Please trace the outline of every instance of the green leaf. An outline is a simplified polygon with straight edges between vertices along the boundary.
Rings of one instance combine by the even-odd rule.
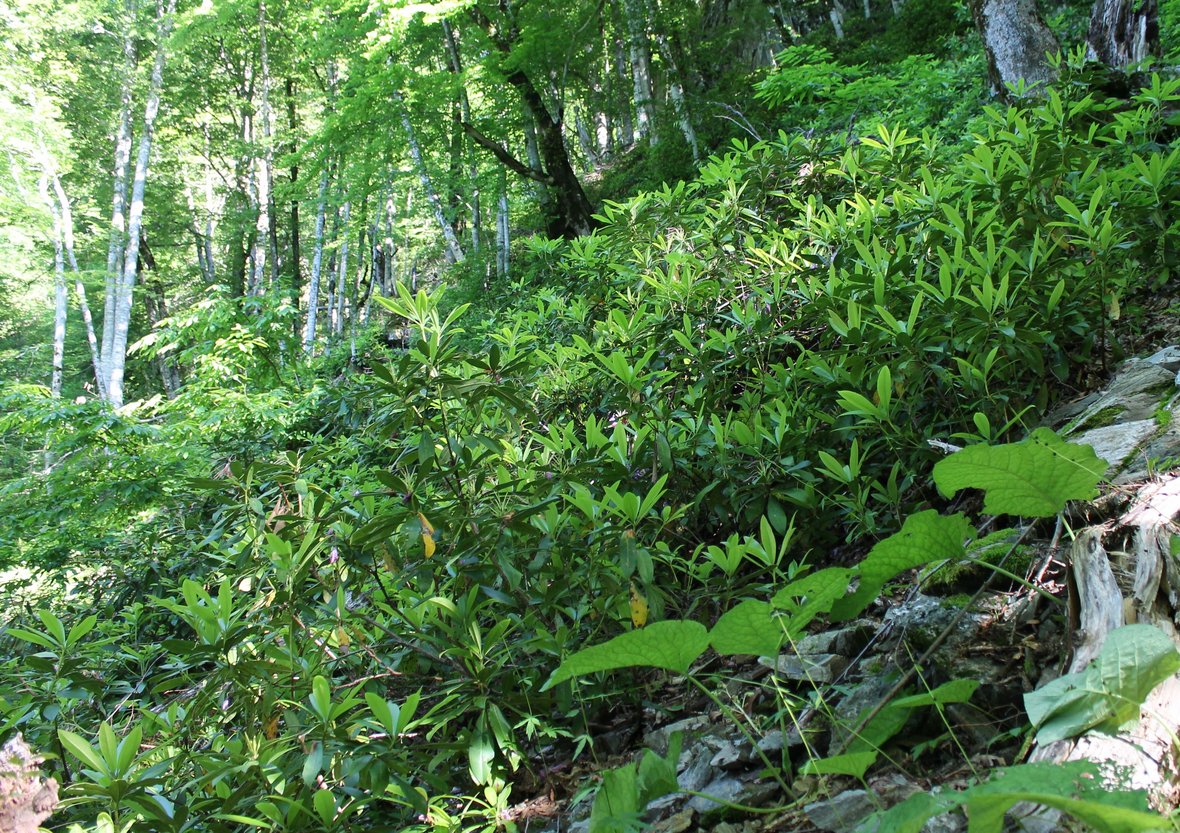
[[[936,796],[922,791],[866,822],[863,830],[877,822],[876,829],[883,833],[918,833],[929,819],[960,806],[966,806],[970,833],[1002,833],[1006,812],[1019,802],[1030,802],[1062,810],[1100,833],[1144,833],[1172,829],[1166,817],[1150,811],[1144,791],[1114,791],[1094,764],[1082,762],[1024,764],[999,770],[987,781],[959,792],[948,791]]]
[[[748,654],[761,656],[777,654],[784,637],[782,628],[776,620],[772,606],[768,602],[757,600],[746,600],[731,609],[720,618],[710,633],[710,644],[717,653],[725,656]]]
[[[655,667],[686,674],[692,662],[706,650],[709,644],[708,631],[702,624],[692,621],[668,620],[654,623],[642,629],[627,632],[604,643],[586,648],[568,657],[552,674],[541,690],[546,690],[563,681],[586,674],[629,667]]]
[[[62,745],[88,766],[98,772],[107,772],[107,767],[102,759],[93,747],[81,737],[66,730],[59,730],[58,734]]]
[[[978,688],[979,681],[972,679],[954,679],[930,691],[898,699],[891,704],[894,708],[909,708],[967,702]]]
[[[639,789],[635,763],[630,763],[625,766],[604,772],[601,786],[596,794],[590,817],[589,833],[628,833],[639,829],[640,816]]]
[[[1120,627],[1109,634],[1099,656],[1083,671],[1061,677],[1038,690],[1025,695],[1024,702],[1031,721],[1037,729],[1037,741],[1043,744],[1075,736],[1090,729],[1108,733],[1117,732],[1123,725],[1138,719],[1141,704],[1154,687],[1180,669],[1180,655],[1169,637],[1152,625],[1139,624]]]
[[[1070,500],[1089,500],[1095,495],[1095,488],[1109,464],[1098,458],[1091,447],[1069,444],[1048,428],[1039,428],[1024,443],[970,446],[938,462],[933,469],[933,477],[941,493],[950,498],[963,488],[979,488],[985,491],[984,511],[993,514],[1008,514],[1029,517],[1048,517],[1058,514]]]
[[[786,629],[789,636],[797,637],[817,615],[830,612],[835,602],[846,595],[853,571],[847,568],[831,567],[810,574],[787,585],[778,591],[770,602],[776,608],[785,610],[790,614]]]
[[[860,779],[877,759],[878,753],[874,750],[848,753],[810,760],[803,765],[798,772],[803,775],[814,775],[823,774],[846,775]]]
[[[330,827],[336,815],[336,802],[335,797],[331,790],[327,789],[319,789],[313,797],[313,804],[317,813],[325,827]]]
[[[639,764],[638,775],[639,801],[644,806],[656,799],[679,790],[677,771],[683,743],[683,733],[675,732],[670,740],[668,752],[664,757],[651,750],[646,750]]]
[[[301,776],[304,783],[309,787],[314,784],[317,777],[320,773],[322,769],[323,759],[323,745],[318,741],[312,741],[310,747],[307,757],[302,768]]]
[[[886,583],[903,571],[938,560],[962,558],[965,554],[965,543],[974,536],[974,528],[962,514],[943,516],[934,510],[928,510],[908,516],[900,531],[876,544],[867,556],[855,569],[860,578],[860,583],[855,593],[840,598],[832,607],[833,618],[847,619],[857,615],[878,595]]]

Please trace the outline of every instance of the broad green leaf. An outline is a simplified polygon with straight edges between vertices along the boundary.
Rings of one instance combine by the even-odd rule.
[[[803,775],[817,775],[821,774],[846,775],[860,779],[877,759],[878,753],[874,750],[848,753],[810,760],[803,765],[798,772]]]
[[[785,586],[772,597],[771,603],[775,608],[787,611],[790,615],[786,625],[787,632],[792,638],[798,636],[816,616],[831,611],[834,603],[846,595],[853,571],[847,568],[831,567],[812,573]]]
[[[654,623],[642,629],[625,633],[604,643],[586,648],[568,657],[552,674],[541,690],[546,690],[559,683],[577,676],[628,667],[655,667],[686,674],[691,663],[707,649],[709,642],[707,628],[694,621],[669,620]]]
[[[1050,429],[1040,427],[1025,441],[1012,444],[970,446],[938,462],[933,469],[933,477],[941,493],[950,498],[964,487],[984,489],[984,511],[993,514],[1006,514],[1030,517],[1048,517],[1058,514],[1070,500],[1088,500],[1094,496],[1096,485],[1109,465],[1097,457],[1092,448],[1067,443]]]
[[[98,772],[106,772],[107,768],[104,762],[95,749],[81,737],[72,732],[65,730],[59,730],[58,734],[62,745],[88,766]]]
[[[304,783],[309,787],[314,783],[322,768],[324,753],[323,745],[318,741],[312,741],[302,769],[301,776]]]
[[[775,619],[773,609],[769,603],[759,600],[746,600],[731,609],[720,618],[710,633],[710,644],[719,655],[735,655],[748,654],[761,656],[777,654],[784,637],[782,628]]]
[[[948,682],[930,691],[894,700],[891,706],[899,708],[913,708],[917,707],[967,702],[978,688],[979,681],[972,679],[956,679]]]
[[[860,830],[874,828],[881,833],[918,833],[929,819],[960,806],[965,807],[969,818],[969,833],[1002,833],[1006,812],[1019,802],[1030,802],[1062,810],[1100,833],[1144,833],[1172,829],[1166,817],[1150,811],[1144,791],[1117,791],[1110,788],[1094,764],[1084,762],[1026,764],[999,770],[987,781],[959,792],[946,791],[936,796],[925,792],[919,792],[887,811],[867,820]]]
[[[861,580],[856,592],[836,600],[831,609],[834,618],[847,619],[857,615],[879,594],[886,582],[906,570],[939,560],[962,558],[965,554],[965,543],[974,536],[974,528],[962,514],[943,516],[934,510],[927,510],[907,517],[900,531],[876,544],[867,556],[855,569]]]
[[[670,740],[668,752],[664,757],[649,749],[645,751],[638,767],[638,778],[639,800],[644,806],[656,799],[679,790],[677,771],[683,743],[683,733],[675,732]]]
[[[331,790],[327,789],[318,789],[313,798],[313,804],[320,819],[327,828],[331,826],[336,814],[336,802],[335,797]]]
[[[1109,634],[1099,656],[1083,671],[1064,676],[1025,696],[1024,701],[1030,720],[1037,729],[1037,740],[1043,744],[1078,735],[1090,729],[1112,734],[1127,723],[1138,719],[1141,704],[1154,687],[1180,669],[1180,656],[1170,638],[1153,626],[1142,624],[1118,628]]]
[[[635,763],[630,763],[622,767],[605,772],[592,808],[588,833],[628,833],[637,829],[640,818],[639,788]]]

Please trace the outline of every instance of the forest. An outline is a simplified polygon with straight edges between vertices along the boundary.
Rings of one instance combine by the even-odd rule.
[[[1180,447],[1150,453],[1138,479],[1095,444],[1068,442],[1081,429],[1174,431],[1180,328],[1180,0],[154,0],[2,0],[0,14],[0,640],[0,833],[388,831],[978,833],[1066,830],[1132,833],[1180,828],[1180,702],[1150,699],[1180,679],[1180,504],[1151,528],[1157,550],[1107,540],[1145,488],[1168,492]],[[1142,724],[1162,733],[1151,786],[1060,745],[1114,738]],[[1153,355],[1140,423],[1096,401]],[[891,625],[918,601],[942,633]],[[1065,814],[1038,826],[1013,821],[1025,806]]]

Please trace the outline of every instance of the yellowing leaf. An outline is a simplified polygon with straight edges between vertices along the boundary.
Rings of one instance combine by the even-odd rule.
[[[350,644],[350,639],[345,629],[341,626],[337,626],[334,630],[334,634],[338,645],[342,648],[348,648]]]
[[[277,738],[280,718],[280,713],[276,711],[266,722],[264,728],[264,732],[267,739],[273,740]]]
[[[436,546],[434,538],[435,529],[423,513],[419,512],[418,516],[421,526],[425,558],[431,558],[436,550]]]
[[[635,628],[642,628],[647,623],[649,611],[649,606],[647,600],[640,592],[633,582],[630,586],[630,610],[632,623]]]

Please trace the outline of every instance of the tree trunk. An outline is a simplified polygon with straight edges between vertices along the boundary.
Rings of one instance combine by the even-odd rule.
[[[52,345],[51,392],[56,398],[61,395],[64,360],[64,348],[68,302],[68,295],[65,277],[63,232],[61,215],[49,192],[49,173],[43,172],[40,178],[40,191],[43,199],[53,218],[54,262],[54,320]]]
[[[275,282],[277,266],[277,238],[272,191],[273,171],[273,157],[270,100],[269,58],[266,33],[267,21],[265,0],[260,0],[258,14],[259,44],[259,67],[261,74],[261,95],[259,113],[261,132],[262,153],[255,158],[257,210],[253,257],[253,275],[251,281],[252,294],[263,295]]]
[[[507,281],[509,274],[509,252],[510,244],[509,211],[506,183],[500,194],[497,217],[497,251],[496,268],[497,276],[502,280]]]
[[[671,44],[666,35],[660,33],[656,38],[660,56],[667,65],[667,82],[668,94],[673,104],[673,108],[686,143],[690,149],[694,163],[699,163],[701,159],[700,149],[689,111],[683,84],[683,75]]]
[[[829,12],[829,17],[832,23],[837,40],[842,40],[844,37],[843,23],[845,14],[845,9],[840,0],[833,0],[832,7]]]
[[[1008,98],[1008,85],[1016,85],[1022,80],[1030,87],[1041,86],[1053,80],[1053,73],[1045,56],[1058,50],[1058,42],[1041,17],[1034,0],[970,0],[970,6],[976,26],[983,41],[987,58],[989,79],[996,94]]]
[[[346,284],[348,273],[349,243],[349,229],[351,210],[351,200],[345,199],[341,211],[340,218],[339,247],[336,257],[335,303],[330,317],[332,334],[338,335],[343,333],[345,304],[347,295]]]
[[[326,205],[329,173],[326,165],[320,177],[314,237],[314,250],[308,287],[308,297],[306,309],[306,322],[303,334],[303,347],[305,354],[310,355],[314,352],[324,246],[324,236],[326,213]]]
[[[176,0],[157,0],[157,45],[145,109],[144,118],[132,189],[128,219],[127,245],[124,254],[123,277],[117,289],[113,326],[114,330],[111,353],[109,385],[110,402],[118,408],[123,404],[126,353],[144,209],[144,195],[155,120],[158,113],[168,40],[171,30]]]
[[[624,148],[631,148],[635,142],[635,132],[630,103],[625,94],[625,86],[626,63],[623,40],[617,37],[614,41],[615,53],[611,89],[616,95],[615,103],[620,104],[620,141]]]
[[[115,143],[112,215],[105,282],[103,326],[99,374],[103,379],[100,390],[109,390],[108,383],[114,338],[116,300],[120,283],[124,249],[126,244],[126,214],[127,180],[132,141],[131,112],[136,63],[135,34],[136,0],[126,0],[125,11],[128,19],[124,22],[123,53],[124,61],[118,126]]]
[[[651,66],[651,53],[647,23],[648,16],[642,6],[642,0],[621,0],[622,10],[632,71],[633,97],[636,112],[635,127],[636,138],[648,137],[651,145],[657,144],[658,138],[655,127],[655,106]]]
[[[443,238],[446,258],[451,263],[461,263],[465,259],[462,247],[452,227],[446,218],[441,201],[437,193],[425,164],[425,160],[400,92],[395,90],[390,93],[399,106],[401,121],[414,165]]]
[[[68,263],[75,277],[75,291],[82,316],[94,371],[97,393],[101,399],[107,399],[106,380],[102,371],[100,352],[92,315],[88,302],[85,288],[77,262],[74,245],[72,212],[70,204],[59,177],[54,173],[52,179],[61,221],[62,239]]]
[[[473,146],[468,142],[465,149],[470,195],[471,231],[471,246],[473,255],[479,256],[482,244],[481,236],[482,214],[480,199],[479,170]],[[460,80],[458,96],[460,121],[458,126],[462,131],[462,125],[471,121],[470,103],[466,88],[462,81],[462,63],[457,36],[449,22],[444,20],[442,24],[447,47],[450,69]]]
[[[302,290],[300,224],[300,204],[298,199],[293,197],[290,202],[289,211],[290,235],[290,295],[294,307],[297,311]],[[295,154],[298,123],[295,95],[295,85],[292,76],[286,76],[285,83],[288,128],[289,132],[287,150],[290,155],[289,181],[293,192],[299,177],[299,170],[297,158]]]
[[[1158,13],[1158,0],[1095,0],[1092,12],[1087,39],[1087,57],[1092,60],[1098,60],[1112,67],[1121,68],[1137,64],[1159,56],[1160,52]]]

